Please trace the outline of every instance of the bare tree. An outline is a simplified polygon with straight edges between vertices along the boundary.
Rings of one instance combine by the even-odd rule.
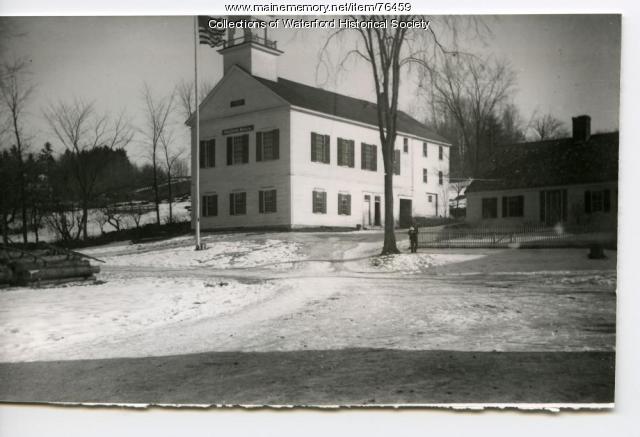
[[[195,110],[195,92],[193,80],[191,82],[183,80],[177,85],[176,90],[182,114],[186,120],[192,115]],[[211,82],[204,82],[199,84],[198,94],[200,102],[207,96],[214,86]]]
[[[422,20],[427,23],[426,18],[410,15],[374,15],[365,17],[350,17],[355,20],[364,20],[387,24],[378,28],[367,26],[354,29],[343,28],[331,33],[321,51],[318,71],[322,67],[332,70],[328,47],[335,40],[343,47],[348,47],[347,53],[338,64],[338,68],[343,68],[350,58],[363,60],[370,66],[376,95],[378,127],[385,173],[384,178],[385,207],[384,240],[382,254],[398,253],[394,232],[393,199],[393,157],[397,131],[398,99],[402,72],[414,65],[429,70],[433,69],[436,61],[440,56],[457,54],[457,40],[460,28],[460,20],[453,17],[441,17],[439,22],[441,34],[436,33],[430,23],[427,29],[411,28],[407,23]],[[479,33],[483,24],[476,20],[469,20],[468,27]],[[340,35],[355,34],[354,41],[346,44]],[[444,33],[448,35],[446,45],[443,41]]]
[[[483,160],[492,150],[483,150],[482,138],[487,131],[492,120],[498,116],[497,111],[513,92],[515,85],[515,74],[506,61],[463,55],[459,56],[446,57],[439,68],[427,70],[425,76],[430,82],[431,97],[437,109],[451,115],[457,124],[462,136],[461,153],[469,172],[477,177]]]
[[[17,160],[18,184],[22,221],[22,231],[23,241],[26,245],[28,239],[28,224],[26,190],[25,164],[24,160],[27,147],[23,126],[26,107],[34,88],[27,79],[28,73],[28,63],[23,60],[5,61],[0,67],[0,97],[3,109],[3,116],[6,128],[13,136]]]
[[[154,97],[148,85],[145,82],[142,94],[145,105],[146,112],[145,117],[145,126],[142,131],[146,138],[150,151],[150,156],[153,172],[153,185],[156,216],[156,221],[159,226],[161,223],[159,206],[160,202],[159,192],[158,149],[161,143],[161,139],[166,133],[169,117],[173,110],[175,91],[172,91],[170,95],[162,98],[158,98]]]
[[[568,135],[568,133],[564,126],[564,123],[549,113],[541,116],[534,115],[530,126],[539,141],[541,141],[559,138]]]
[[[88,238],[87,225],[89,208],[97,193],[97,183],[104,167],[104,162],[100,162],[98,154],[90,153],[100,147],[105,147],[109,149],[124,148],[133,140],[133,131],[126,121],[124,113],[112,120],[105,114],[98,114],[93,104],[77,99],[70,103],[62,101],[51,105],[44,111],[44,115],[56,136],[65,147],[67,152],[64,157],[69,160],[71,174],[79,194],[82,213],[80,224],[84,240]]]
[[[184,152],[184,150],[173,150],[172,144],[173,142],[173,137],[172,132],[166,131],[161,135],[160,140],[164,158],[164,162],[167,178],[169,209],[168,223],[173,223],[173,195],[172,186],[173,178],[176,169],[179,165],[180,159]]]

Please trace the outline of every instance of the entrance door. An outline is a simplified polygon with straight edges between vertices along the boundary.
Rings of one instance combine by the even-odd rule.
[[[400,228],[407,228],[411,225],[412,219],[412,200],[408,199],[400,199],[399,204],[399,224]]]
[[[553,226],[561,222],[566,222],[567,218],[567,190],[549,190],[540,192],[540,216],[541,220],[544,224]]]
[[[381,226],[381,200],[380,196],[375,196],[374,209],[374,225],[377,226]]]
[[[371,200],[370,195],[365,195],[364,197],[363,208],[363,227],[371,226]]]

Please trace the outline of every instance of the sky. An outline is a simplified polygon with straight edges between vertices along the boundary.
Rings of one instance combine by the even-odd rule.
[[[97,108],[115,115],[124,109],[134,125],[140,125],[144,115],[141,89],[146,82],[157,96],[167,95],[180,80],[192,80],[194,72],[193,19],[187,16],[167,17],[23,17],[9,18],[21,36],[12,39],[6,55],[30,60],[30,79],[36,86],[27,114],[29,127],[33,129],[32,148],[39,149],[45,141],[50,141],[59,149],[60,145],[45,121],[41,111],[52,103],[78,98],[94,102]],[[462,41],[461,46],[473,52],[508,60],[517,75],[517,88],[512,98],[526,121],[535,113],[551,113],[570,127],[572,115],[587,114],[592,117],[592,132],[618,130],[620,70],[620,18],[612,15],[503,15],[482,17],[491,33],[481,41],[474,38]],[[295,81],[374,101],[373,86],[368,65],[352,62],[343,70],[318,70],[318,55],[327,37],[327,31],[278,29],[270,34],[284,53],[279,58],[279,76]],[[198,49],[200,78],[213,84],[222,76],[222,56],[214,49],[201,45]],[[402,85],[400,106],[419,119],[424,119],[424,97],[416,97],[416,79],[409,74]],[[140,134],[128,148],[130,156],[137,162],[143,162],[148,155]],[[179,143],[187,144],[187,130],[177,113],[171,123]],[[329,53],[337,60],[345,48],[334,44]]]

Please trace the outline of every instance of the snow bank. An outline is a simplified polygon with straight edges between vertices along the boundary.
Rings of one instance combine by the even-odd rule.
[[[417,254],[401,254],[371,257],[364,266],[365,271],[378,272],[390,272],[409,274],[413,274],[420,273],[429,267],[468,261],[484,257],[484,254]]]

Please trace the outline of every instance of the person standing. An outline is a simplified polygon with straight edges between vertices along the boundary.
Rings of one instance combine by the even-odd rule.
[[[414,222],[410,227],[408,232],[410,243],[410,249],[411,253],[415,253],[417,252],[418,242],[418,228]]]

